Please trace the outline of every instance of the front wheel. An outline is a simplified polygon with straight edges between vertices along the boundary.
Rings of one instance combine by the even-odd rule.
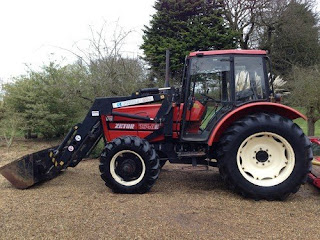
[[[305,136],[300,128],[290,120],[274,114],[259,113],[245,118],[234,123],[225,133],[221,139],[218,160],[219,169],[223,179],[231,188],[245,196],[254,198],[258,200],[263,199],[272,200],[285,199],[289,194],[297,191],[301,184],[305,182],[307,174],[310,170],[310,162],[312,159],[312,153],[309,140]]]
[[[101,176],[107,186],[115,192],[126,193],[144,193],[150,190],[158,177],[159,173],[159,159],[157,154],[152,145],[151,145],[145,140],[138,137],[130,136],[126,136],[115,139],[106,145],[100,159],[100,167]]]

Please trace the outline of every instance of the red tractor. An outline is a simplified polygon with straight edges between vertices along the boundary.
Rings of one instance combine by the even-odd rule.
[[[106,145],[100,157],[100,172],[105,184],[115,192],[128,193],[144,193],[149,191],[157,179],[161,168],[167,162],[218,167],[222,178],[229,187],[244,196],[256,199],[284,199],[291,193],[297,192],[301,184],[305,182],[311,167],[312,153],[310,142],[303,132],[292,120],[306,117],[292,108],[276,103],[272,85],[272,81],[269,77],[270,62],[264,50],[218,50],[208,51],[192,52],[186,59],[181,88],[166,87],[141,89],[129,96],[125,97],[97,98],[82,123],[73,127],[60,145],[56,147],[25,156],[3,167],[0,172],[18,188],[27,188],[34,184],[57,176],[60,171],[70,167],[75,167],[96,145],[102,137]]]

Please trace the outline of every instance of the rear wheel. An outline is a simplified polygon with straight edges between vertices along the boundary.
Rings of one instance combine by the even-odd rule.
[[[300,128],[290,120],[274,114],[267,114],[261,113],[252,115],[234,123],[225,133],[220,142],[220,148],[218,154],[218,161],[219,169],[223,179],[231,188],[245,196],[257,199],[265,199],[269,200],[282,199],[286,198],[289,194],[297,191],[302,183],[306,182],[306,176],[310,169],[310,162],[312,158],[312,153],[309,140],[305,136]]]
[[[152,145],[151,145],[145,140],[131,136],[127,136],[125,137],[121,137],[114,140],[106,145],[100,159],[100,170],[102,179],[105,181],[106,186],[110,187],[114,192],[129,193],[144,193],[150,190],[158,177],[159,173],[159,159]]]

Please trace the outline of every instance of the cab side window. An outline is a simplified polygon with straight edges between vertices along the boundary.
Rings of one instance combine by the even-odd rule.
[[[264,99],[266,98],[265,93],[265,77],[263,69],[263,61],[262,57],[235,57],[235,81],[236,101],[241,102],[247,102],[245,101]]]

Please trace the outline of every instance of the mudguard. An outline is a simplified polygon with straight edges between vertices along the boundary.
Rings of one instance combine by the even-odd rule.
[[[251,114],[261,112],[274,113],[293,120],[298,118],[302,118],[307,121],[307,117],[298,111],[290,107],[286,106],[282,104],[269,102],[255,102],[251,103],[245,104],[237,108],[230,112],[221,119],[211,134],[208,140],[208,145],[211,146],[214,142],[218,142],[220,138],[223,133],[232,123],[245,116]]]

